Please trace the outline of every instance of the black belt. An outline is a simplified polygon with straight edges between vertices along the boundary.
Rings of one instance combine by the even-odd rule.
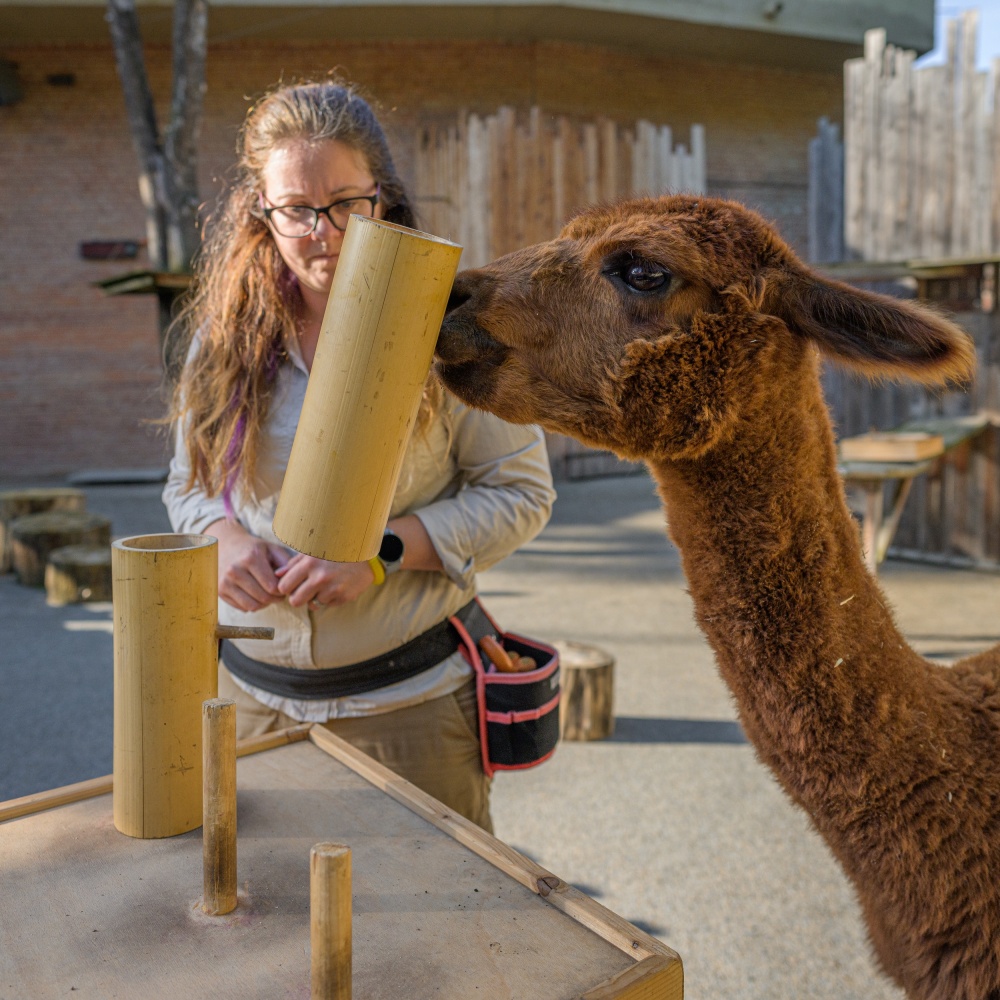
[[[362,694],[406,680],[438,664],[458,650],[460,645],[458,633],[449,621],[445,620],[399,647],[359,663],[335,668],[305,669],[278,666],[258,661],[248,656],[227,640],[220,642],[220,655],[227,669],[236,677],[257,688],[280,696],[297,699],[327,699]],[[488,634],[496,636],[496,630],[475,599],[454,613],[476,641]]]

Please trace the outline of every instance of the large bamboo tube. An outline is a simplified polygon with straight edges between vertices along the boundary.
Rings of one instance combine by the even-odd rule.
[[[347,228],[274,521],[274,533],[293,549],[334,561],[362,561],[377,555],[407,444],[411,433],[462,248],[454,243],[380,220],[352,216]]]
[[[328,842],[314,845],[310,852],[311,978],[311,1000],[352,1000],[352,880],[350,847]]]
[[[217,541],[209,536],[163,534],[120,539],[112,544],[114,620],[114,704],[113,815],[116,828],[127,835],[143,838],[167,837],[185,832],[202,825],[202,702],[217,697]]]

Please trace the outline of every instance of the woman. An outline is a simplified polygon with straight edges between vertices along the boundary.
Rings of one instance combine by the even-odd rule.
[[[324,725],[488,830],[488,783],[480,760],[473,677],[444,621],[457,612],[467,614],[477,574],[534,536],[547,521],[554,496],[543,438],[539,429],[513,426],[465,407],[430,378],[406,456],[379,560],[337,564],[290,551],[275,538],[271,525],[348,217],[355,212],[413,227],[415,217],[376,118],[367,104],[344,85],[316,83],[278,89],[251,109],[239,138],[238,179],[200,256],[198,282],[180,323],[195,336],[171,407],[178,438],[164,497],[174,530],[218,537],[220,620],[274,626],[275,640],[227,643],[220,666],[220,696],[235,699],[240,738],[308,720]]]

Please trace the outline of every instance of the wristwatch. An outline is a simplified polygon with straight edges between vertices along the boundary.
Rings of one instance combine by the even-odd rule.
[[[387,576],[398,571],[402,568],[404,553],[404,544],[401,538],[390,529],[386,528],[377,557]]]

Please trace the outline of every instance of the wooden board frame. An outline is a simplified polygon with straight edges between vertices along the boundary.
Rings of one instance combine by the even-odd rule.
[[[578,1000],[684,1000],[682,959],[670,948],[491,835],[319,725],[303,724],[238,742],[237,753],[240,757],[308,739],[312,744],[472,852],[623,953],[634,959],[635,964],[582,994]],[[112,792],[112,776],[106,776],[0,803],[0,822]]]

